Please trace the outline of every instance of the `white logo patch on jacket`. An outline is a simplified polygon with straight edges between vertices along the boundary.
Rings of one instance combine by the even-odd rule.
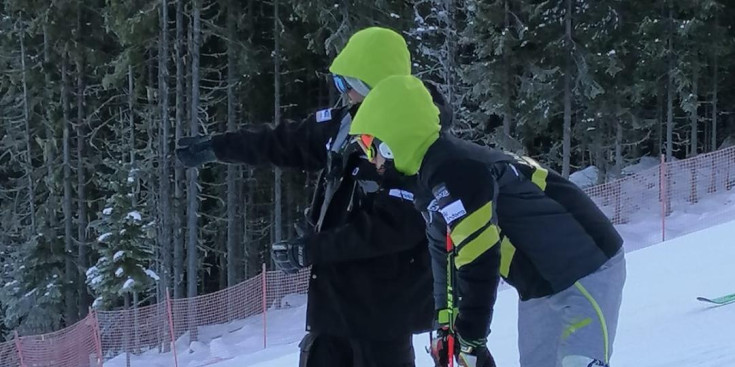
[[[407,201],[411,201],[411,203],[414,199],[414,195],[411,192],[399,189],[390,189],[389,191],[389,195],[395,197],[400,198]]]
[[[466,210],[462,204],[461,200],[457,200],[438,210],[444,218],[447,225],[451,224],[451,223],[467,214]]]
[[[331,109],[322,109],[324,110],[317,111],[316,114],[316,122],[323,122],[328,121],[332,119],[331,113]]]

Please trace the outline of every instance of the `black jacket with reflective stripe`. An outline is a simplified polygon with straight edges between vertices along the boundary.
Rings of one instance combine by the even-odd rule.
[[[433,311],[430,263],[422,217],[414,210],[410,188],[398,180],[383,179],[371,164],[354,154],[343,154],[340,133],[356,111],[356,107],[323,110],[299,122],[285,122],[276,126],[265,124],[249,125],[242,131],[214,136],[212,140],[217,159],[224,162],[289,167],[320,172],[307,221],[321,229],[307,240],[312,263],[307,310],[307,330],[339,336],[374,339],[394,339],[402,335],[427,331],[432,327]]]
[[[455,273],[455,306],[460,309],[456,327],[467,338],[484,337],[489,329],[497,285],[501,276],[517,290],[522,300],[547,296],[572,286],[575,281],[595,271],[621,248],[623,240],[609,220],[586,194],[570,181],[530,160],[448,136],[442,135],[429,149],[423,160],[419,175],[416,203],[425,213],[435,284],[435,302],[439,308],[446,307],[446,230],[448,221],[453,237],[462,240],[456,245],[455,260],[461,256],[465,262]]]

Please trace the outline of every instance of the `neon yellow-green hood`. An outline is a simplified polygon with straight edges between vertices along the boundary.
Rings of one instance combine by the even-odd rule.
[[[433,102],[431,95],[420,80],[412,76],[399,75],[388,77],[372,89],[359,108],[351,125],[350,135],[369,134],[386,143],[393,153],[394,161],[396,169],[403,174],[412,175],[417,173],[426,152],[433,142],[437,140],[440,131],[439,118],[439,111]]]
[[[393,30],[379,27],[371,27],[356,32],[349,40],[344,48],[333,61],[329,69],[330,73],[359,79],[373,88],[383,79],[392,75],[409,75],[411,71],[411,65],[410,54],[404,38]]]

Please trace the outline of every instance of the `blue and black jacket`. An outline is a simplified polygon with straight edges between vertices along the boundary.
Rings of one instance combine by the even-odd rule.
[[[568,288],[576,281],[593,272],[620,250],[623,240],[608,219],[582,190],[556,173],[527,158],[519,157],[452,137],[440,131],[440,112],[422,82],[413,76],[390,76],[370,92],[355,117],[350,130],[351,135],[371,135],[391,148],[395,169],[406,175],[417,175],[416,204],[426,218],[434,281],[435,304],[440,311],[447,307],[447,294],[455,295],[451,312],[439,312],[439,323],[453,321],[451,314],[456,314],[455,329],[466,339],[483,339],[489,330],[498,285],[501,277],[516,288],[522,300],[547,296]],[[453,251],[447,251],[447,234],[454,246]],[[455,266],[447,268],[448,259],[453,259]],[[447,275],[453,276],[453,282],[447,283]]]
[[[419,175],[418,201],[424,205],[434,267],[435,302],[446,305],[446,294],[440,284],[446,282],[446,239],[447,227],[455,247],[456,289],[459,315],[455,325],[465,338],[485,337],[489,327],[498,283],[501,277],[516,288],[522,300],[547,296],[568,288],[581,278],[593,272],[620,250],[623,241],[608,219],[585,193],[574,184],[528,158],[518,157],[448,136],[441,136],[426,152]]]

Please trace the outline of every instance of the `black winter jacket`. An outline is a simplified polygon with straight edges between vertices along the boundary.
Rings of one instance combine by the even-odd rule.
[[[435,302],[439,308],[447,306],[447,264],[446,235],[448,226],[455,251],[454,307],[459,309],[455,327],[464,338],[473,339],[485,337],[488,332],[500,276],[516,288],[522,300],[548,296],[572,286],[574,282],[596,270],[622,248],[622,239],[609,220],[586,194],[574,184],[528,158],[516,156],[443,135],[428,148],[419,173],[419,186],[416,190],[416,205],[425,211],[435,283]]]
[[[381,177],[370,163],[349,152],[347,132],[357,107],[322,110],[300,122],[285,122],[276,126],[264,124],[250,125],[242,131],[214,136],[212,142],[217,159],[224,162],[299,168],[304,170],[321,171],[307,220],[318,231],[307,240],[312,263],[307,311],[307,331],[347,337],[374,339],[394,339],[402,335],[427,331],[431,328],[434,314],[430,264],[423,220],[413,207],[411,189],[399,180]]]

